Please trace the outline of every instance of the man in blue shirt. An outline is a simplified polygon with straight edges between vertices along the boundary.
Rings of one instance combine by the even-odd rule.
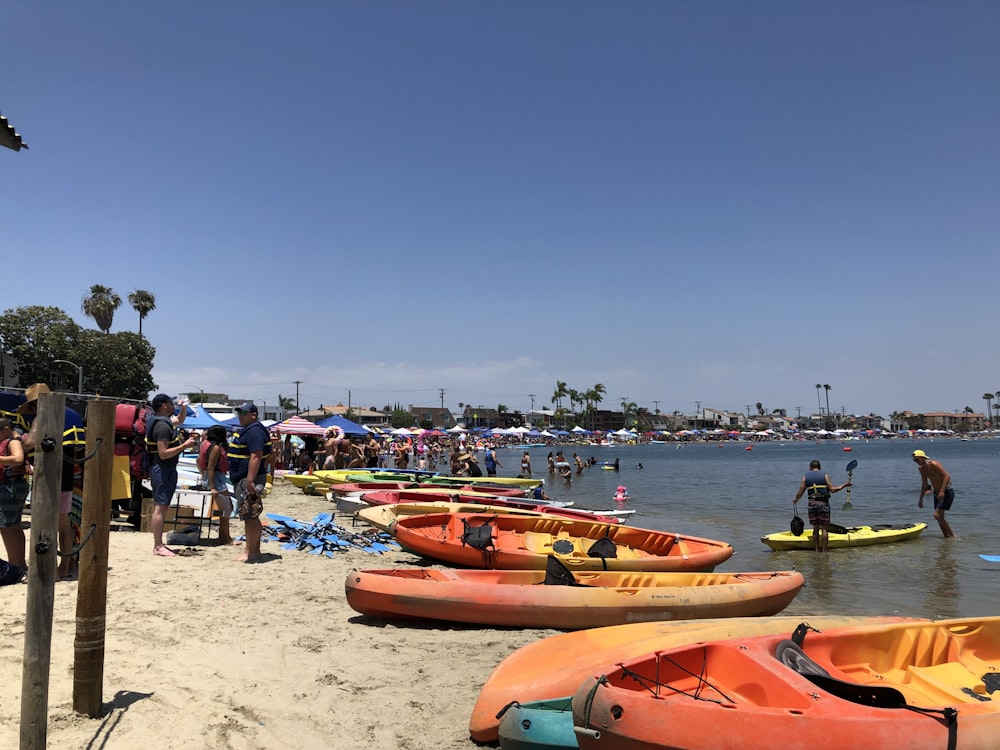
[[[241,426],[229,443],[228,455],[230,466],[230,477],[238,503],[238,516],[244,523],[246,542],[245,553],[235,559],[249,563],[257,562],[261,555],[260,549],[262,529],[260,519],[263,508],[261,496],[266,486],[267,458],[271,451],[270,433],[258,420],[258,408],[251,402],[246,402],[235,409]]]

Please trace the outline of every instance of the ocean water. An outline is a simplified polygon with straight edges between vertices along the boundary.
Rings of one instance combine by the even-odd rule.
[[[564,453],[607,462],[619,458],[620,472],[590,467],[568,484],[546,472],[548,448],[530,448],[533,475],[545,478],[547,494],[594,510],[615,507],[612,497],[619,483],[627,487],[631,498],[623,506],[637,511],[628,524],[728,541],[737,552],[719,571],[800,570],[807,582],[786,614],[896,615],[935,618],[1000,615],[1000,564],[984,562],[978,553],[1000,554],[1000,497],[1000,439],[938,440],[888,440],[761,443],[746,451],[746,443],[660,444],[609,447],[564,446]],[[832,521],[843,526],[927,522],[927,529],[915,540],[873,547],[832,550],[825,556],[808,551],[772,552],[759,537],[788,529],[794,495],[811,459],[819,459],[835,485],[845,481],[848,461],[857,460],[851,491],[852,510],[841,510],[848,490],[833,495]],[[957,497],[947,517],[958,538],[945,540],[932,516],[933,501],[927,496],[922,510],[917,507],[920,486],[918,470],[910,455],[918,447],[949,470]],[[499,450],[500,461],[508,467],[518,467],[521,450]],[[801,500],[799,514],[806,518],[806,500]],[[509,468],[500,475],[514,475]]]

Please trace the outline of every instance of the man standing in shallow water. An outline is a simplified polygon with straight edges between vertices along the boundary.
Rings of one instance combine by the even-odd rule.
[[[924,451],[916,449],[913,453],[913,461],[918,464],[921,480],[921,489],[917,506],[922,509],[925,493],[933,491],[934,507],[933,517],[938,523],[944,537],[948,538],[956,537],[945,517],[945,512],[951,509],[955,494],[951,484],[951,477],[945,468],[938,462],[929,459]]]

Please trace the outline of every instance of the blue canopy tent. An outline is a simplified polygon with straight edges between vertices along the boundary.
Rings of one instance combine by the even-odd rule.
[[[323,428],[338,427],[348,436],[367,436],[370,431],[366,428],[347,419],[341,416],[335,415],[316,423]]]
[[[187,429],[206,429],[218,425],[227,426],[227,424],[215,418],[202,408],[195,407],[189,404],[187,407],[187,415],[182,426]]]

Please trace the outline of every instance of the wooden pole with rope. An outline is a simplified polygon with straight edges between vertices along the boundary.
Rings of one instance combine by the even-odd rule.
[[[34,471],[31,494],[30,564],[27,577],[27,595],[21,701],[20,750],[45,749],[47,737],[47,716],[55,585],[58,566],[58,517],[63,451],[62,442],[65,420],[65,396],[60,393],[40,393],[37,400],[37,415],[31,431],[34,436]]]
[[[87,461],[84,476],[81,528],[84,534],[79,555],[79,580],[77,600],[73,695],[73,707],[76,712],[98,719],[102,713],[107,597],[108,559],[111,507],[112,472],[114,452],[115,401],[97,399],[89,402],[87,409],[86,448]]]

